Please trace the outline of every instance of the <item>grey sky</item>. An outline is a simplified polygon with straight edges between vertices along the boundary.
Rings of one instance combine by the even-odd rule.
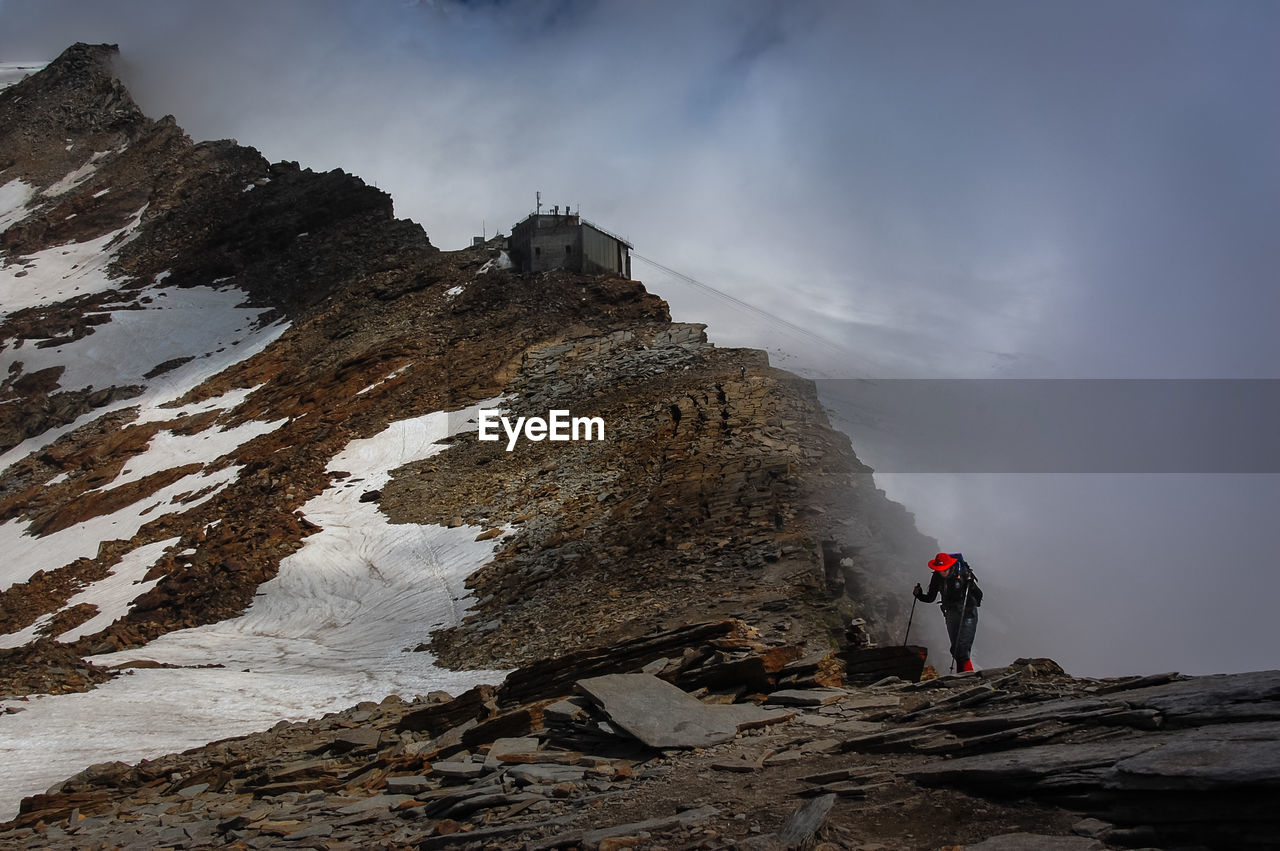
[[[172,113],[196,139],[229,137],[317,169],[342,167],[393,193],[399,214],[420,221],[441,248],[460,248],[482,229],[506,230],[533,207],[535,190],[632,239],[639,252],[813,330],[838,346],[823,346],[711,300],[637,261],[635,274],[671,302],[678,318],[710,322],[714,340],[770,348],[776,363],[819,377],[1279,377],[1280,163],[1280,5],[1268,2],[674,3],[584,2],[76,2],[3,0],[0,10],[0,61],[50,57],[74,40],[120,42],[134,95],[151,115]],[[995,482],[952,477],[914,490],[922,526],[983,563],[1035,625],[1043,603],[1063,582],[1137,601],[1156,580],[1182,601],[1206,601],[1204,583],[1241,593],[1270,581],[1265,524],[1242,528],[1261,496],[1280,506],[1275,477],[1072,479],[1014,476]],[[1088,672],[1150,666],[1219,669],[1280,664],[1280,643],[1256,594],[1238,610],[1213,596],[1214,606],[1194,608],[1216,640],[1191,644],[1179,606],[1142,609],[1128,635],[1147,630],[1151,651],[1115,657],[1116,640],[1094,629],[1042,650]],[[1027,555],[1087,540],[1091,568],[1066,574],[1053,558],[1031,572]],[[1179,571],[1150,572],[1140,554],[1163,543],[1180,552]],[[1039,634],[1025,626],[995,647],[995,626],[977,642],[1010,657]],[[1219,547],[1211,568],[1196,548],[1201,539]],[[1233,647],[1262,648],[1242,664]],[[900,475],[895,495],[913,490]]]

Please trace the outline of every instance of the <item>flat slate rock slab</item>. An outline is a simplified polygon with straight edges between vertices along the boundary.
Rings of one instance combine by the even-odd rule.
[[[823,706],[828,705],[848,696],[849,693],[841,690],[815,689],[786,689],[771,693],[766,702],[770,704],[797,706]]]
[[[1045,745],[948,760],[908,772],[908,776],[925,785],[954,784],[1012,790],[1025,788],[1030,784],[1093,773],[1097,784],[1107,789],[1211,791],[1267,786],[1280,788],[1280,722],[1243,722],[1157,734],[1111,742]]]
[[[1107,847],[1100,842],[1090,838],[1075,836],[1055,836],[1026,833],[1012,833],[991,837],[978,843],[964,846],[967,851],[1106,851]]]
[[[1280,789],[1280,722],[1247,722],[1184,730],[1161,739],[1161,746],[1121,761],[1103,785],[1114,788],[1165,790],[1173,789],[1202,790],[1226,789],[1238,785],[1267,785]]]
[[[486,771],[485,764],[478,762],[440,761],[432,764],[432,771],[445,777],[471,779],[479,777]]]
[[[794,711],[762,708],[748,703],[717,705],[703,704],[699,703],[736,726],[737,732],[770,725],[794,719],[797,713]]]
[[[517,738],[500,738],[493,742],[484,762],[486,768],[491,770],[496,768],[506,761],[506,757],[512,754],[519,754],[526,755],[538,751],[540,740],[533,737],[519,737]]]
[[[331,746],[333,750],[341,753],[355,750],[376,749],[380,743],[381,734],[379,730],[367,727],[359,727],[343,730],[334,737]]]
[[[1158,747],[1159,739],[1152,737],[1135,740],[1073,744],[1042,745],[1001,752],[951,759],[905,772],[906,776],[924,785],[959,785],[969,787],[990,787],[1000,789],[1025,789],[1028,784],[1055,777],[1081,775],[1084,771],[1095,770],[1101,776],[1117,763]]]
[[[706,705],[674,685],[648,674],[612,674],[578,681],[577,687],[598,703],[616,725],[646,745],[656,748],[689,748],[709,746],[730,740],[742,729],[788,719],[792,714],[743,705]]]
[[[413,795],[431,788],[431,781],[424,775],[411,775],[409,776],[396,776],[386,778],[386,789],[388,793]]]
[[[672,816],[654,818],[643,821],[586,831],[574,831],[531,843],[526,846],[531,851],[544,851],[569,845],[588,847],[596,847],[606,839],[613,837],[623,837],[695,824],[719,816],[719,810],[714,807],[706,806],[700,808],[683,811]],[[469,834],[459,834],[465,838]]]
[[[1199,724],[1254,720],[1280,720],[1280,670],[1212,675],[1120,692],[1116,697],[1135,708],[1152,708],[1182,724]]]

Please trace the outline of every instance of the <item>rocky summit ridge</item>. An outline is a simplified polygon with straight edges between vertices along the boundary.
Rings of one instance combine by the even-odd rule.
[[[1151,844],[1265,848],[1276,825],[1262,803],[1277,787],[1276,677],[1072,679],[1047,660],[920,682],[922,659],[890,645],[906,624],[902,599],[921,557],[938,549],[882,491],[826,418],[811,384],[770,366],[762,352],[711,346],[701,326],[672,322],[666,304],[633,280],[556,271],[521,278],[505,267],[499,240],[452,253],[436,249],[418,224],[395,218],[390,197],[342,171],[317,174],[228,141],[193,143],[172,118],[146,118],[111,69],[114,46],[80,44],[0,95],[0,534],[0,725],[10,777],[0,847],[792,847],[823,842],[833,847],[1105,848]],[[481,442],[475,422],[481,405],[528,417],[559,409],[605,422],[604,441]]]

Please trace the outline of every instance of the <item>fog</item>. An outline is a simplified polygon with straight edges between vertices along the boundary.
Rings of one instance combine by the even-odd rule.
[[[995,3],[541,2],[3,2],[0,6],[0,63],[50,59],[74,40],[119,42],[122,74],[149,115],[173,114],[194,139],[229,138],[318,170],[341,167],[380,187],[444,249],[510,228],[536,203],[568,205],[636,245],[635,276],[670,302],[677,319],[707,322],[715,342],[767,348],[774,363],[816,378],[1257,379],[1280,377],[1280,239],[1279,6],[1268,2]],[[974,563],[987,595],[974,655],[983,665],[1043,654],[1084,675],[1175,669],[1196,673],[1280,666],[1280,645],[1266,592],[1277,561],[1266,529],[1280,503],[1280,476],[1258,472],[1189,472],[1175,464],[1155,472],[883,472],[876,481],[916,512],[921,528]],[[873,467],[875,450],[858,436],[858,404],[827,397],[833,416]],[[649,258],[760,308],[774,320],[711,297],[639,259]]]

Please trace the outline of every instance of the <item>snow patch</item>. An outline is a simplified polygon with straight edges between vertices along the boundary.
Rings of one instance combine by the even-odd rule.
[[[412,364],[407,364],[392,372],[375,382],[358,391],[356,395],[362,395],[373,390],[385,383],[399,376],[411,368]]]
[[[55,613],[47,613],[40,616],[30,625],[19,631],[0,636],[0,649],[8,649],[20,647],[37,639],[40,631],[53,619]]]
[[[250,324],[244,312],[223,319],[216,309],[209,309],[203,316],[198,309],[179,309],[171,318],[184,317],[192,323],[191,336],[183,336],[184,328],[175,324],[167,340],[177,348],[184,342],[213,334],[218,327],[238,329],[227,333],[226,343],[211,351],[179,351],[174,357],[192,355],[195,359],[150,380],[143,380],[140,373],[124,383],[144,385],[141,396],[120,400],[90,411],[71,423],[42,433],[24,441],[0,456],[0,472],[28,455],[49,445],[62,436],[97,418],[126,408],[138,406],[144,411],[159,411],[149,417],[153,420],[171,419],[179,414],[165,408],[197,386],[230,367],[263,351],[289,327],[284,320],[257,330],[240,330],[240,326]],[[21,353],[0,352],[0,367],[20,359],[28,350],[24,347]],[[111,371],[111,364],[82,365],[76,369]],[[212,403],[205,401],[189,407],[192,412],[199,412]],[[150,336],[150,328],[142,327],[138,332]],[[95,337],[109,326],[98,326]],[[127,341],[117,336],[117,340],[122,347]],[[226,305],[235,299],[228,293]],[[92,346],[102,346],[103,337]],[[130,357],[141,361],[131,352]],[[59,350],[32,350],[38,352]]]
[[[43,195],[51,198],[64,194],[87,179],[98,170],[98,162],[111,151],[95,152],[87,162],[44,190]]]
[[[0,718],[6,734],[0,742],[0,761],[7,769],[0,783],[0,818],[11,817],[21,797],[37,792],[91,763],[117,759],[130,762],[265,728],[280,720],[312,717],[392,694],[408,697],[438,689],[456,694],[481,682],[499,683],[506,671],[450,671],[437,667],[429,652],[407,652],[436,629],[457,623],[469,608],[465,578],[489,561],[499,540],[476,542],[478,528],[391,524],[375,504],[359,502],[360,492],[385,485],[394,469],[445,450],[440,441],[472,426],[479,407],[493,407],[498,400],[489,400],[464,411],[434,413],[393,424],[375,437],[353,441],[328,464],[331,471],[344,470],[364,479],[362,488],[348,488],[341,481],[306,503],[302,511],[323,530],[306,539],[301,549],[282,561],[277,577],[261,586],[253,605],[239,618],[167,634],[138,650],[95,657],[96,664],[114,664],[140,658],[181,665],[221,663],[225,668],[140,669],[87,693],[41,697],[23,705],[27,711]]]
[[[115,487],[143,479],[147,476],[192,463],[208,464],[257,437],[274,431],[287,421],[282,419],[272,422],[250,421],[233,428],[207,429],[192,435],[178,434],[167,430],[156,433],[148,445],[147,450],[126,462],[120,474],[108,485]]]
[[[93,327],[93,333],[60,346],[39,348],[29,344],[0,352],[0,370],[11,370],[13,362],[21,362],[27,375],[55,365],[66,367],[59,379],[59,390],[146,384],[145,375],[161,363],[183,357],[206,358],[250,336],[249,330],[265,310],[240,306],[247,296],[239,290],[203,287],[149,289],[137,294],[140,300],[150,297],[150,303],[132,302],[129,309],[108,311],[112,321]],[[173,382],[173,374],[165,373],[158,377]],[[137,344],[145,338],[145,347]]]
[[[90,241],[64,244],[37,252],[0,267],[0,316],[7,315],[24,308],[55,303],[80,295],[105,291],[114,287],[116,282],[105,273],[114,253],[107,248],[117,249],[136,229],[146,208],[145,204],[124,227]]]
[[[19,179],[12,179],[0,187],[0,231],[4,231],[13,224],[25,218],[30,212],[27,205],[37,188]]]
[[[126,554],[105,578],[89,585],[68,600],[60,611],[85,603],[96,605],[99,612],[84,623],[55,637],[58,642],[69,643],[103,630],[128,612],[134,600],[154,587],[160,580],[145,580],[145,575],[159,560],[167,549],[176,544],[181,538],[175,538],[142,546]],[[19,647],[36,638],[38,630],[54,618],[54,613],[41,616],[37,621],[21,631],[0,637],[0,648]]]
[[[37,570],[49,570],[69,565],[79,557],[94,557],[102,541],[131,538],[141,526],[160,515],[188,510],[212,497],[235,478],[240,467],[231,467],[207,475],[202,471],[190,474],[172,485],[111,515],[98,517],[39,539],[26,534],[28,525],[16,518],[0,525],[0,549],[10,557],[0,564],[0,591],[27,579]],[[234,428],[210,429],[189,436],[163,431],[155,435],[145,451],[130,459],[108,489],[113,489],[156,472],[194,463],[210,464],[254,438],[273,431],[286,421],[251,421]],[[217,397],[178,408],[166,408],[153,404],[143,407],[134,423],[172,420],[218,410],[231,410],[243,402],[256,388],[239,388]],[[174,497],[208,488],[214,489],[194,502],[174,503]],[[48,484],[66,479],[62,473]]]
[[[464,286],[458,285],[446,290],[445,294],[446,298],[451,299],[463,293],[464,291]]]
[[[0,525],[0,550],[6,557],[0,564],[0,591],[27,580],[38,571],[50,571],[70,564],[78,559],[96,557],[100,543],[113,540],[127,540],[133,537],[143,525],[164,515],[187,511],[211,499],[237,477],[241,467],[233,466],[216,471],[192,473],[147,497],[125,506],[111,514],[97,516],[52,534],[36,537],[28,534],[29,523],[18,517]]]
[[[155,404],[146,405],[140,410],[136,423],[167,421],[207,413],[217,410],[228,411],[233,410],[245,401],[249,396],[263,385],[261,384],[251,388],[238,388],[228,391],[222,395],[177,407]]]
[[[504,270],[511,269],[513,265],[506,251],[500,251],[497,257],[489,260],[478,270],[477,275],[486,274],[495,269],[500,269]]]
[[[146,573],[160,560],[166,550],[180,541],[179,536],[170,539],[142,546],[126,555],[107,577],[92,584],[67,602],[68,607],[84,602],[95,604],[100,611],[92,619],[57,636],[58,642],[69,643],[103,630],[128,612],[134,600],[154,587],[161,579],[145,580]]]

